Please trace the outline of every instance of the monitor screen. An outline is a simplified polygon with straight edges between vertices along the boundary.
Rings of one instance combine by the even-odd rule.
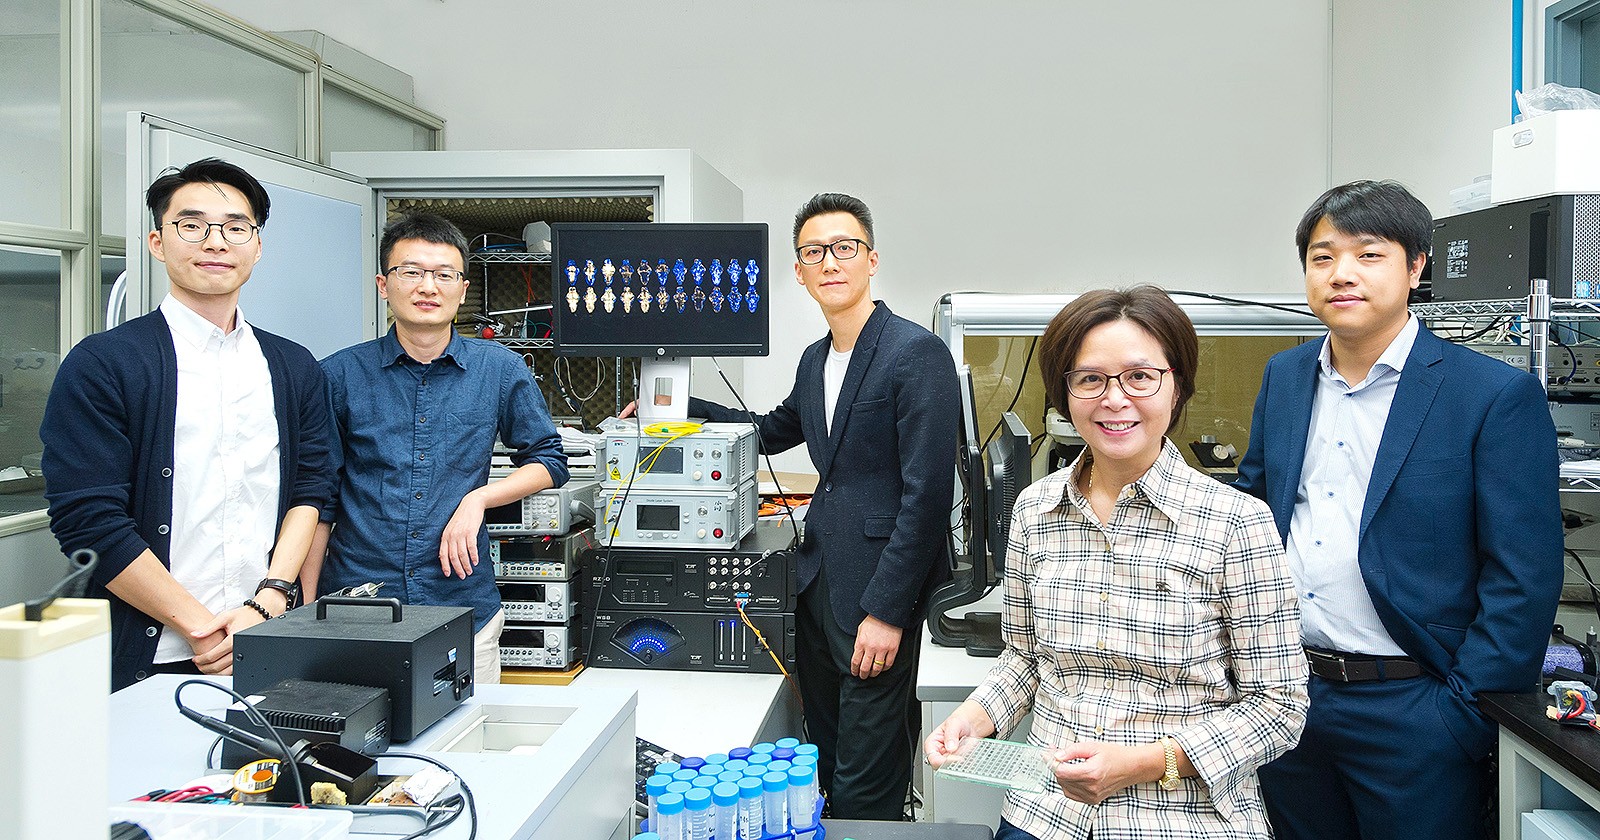
[[[1017,415],[1009,411],[1003,414],[1000,431],[988,447],[990,467],[988,510],[990,528],[989,543],[993,565],[992,571],[997,581],[1004,572],[1012,513],[1018,494],[1032,482],[1031,461],[1031,440],[1028,430]]]
[[[561,223],[552,225],[553,330],[557,353],[568,356],[616,356],[650,358],[702,356],[760,356],[769,353],[769,299],[768,229],[765,223]]]

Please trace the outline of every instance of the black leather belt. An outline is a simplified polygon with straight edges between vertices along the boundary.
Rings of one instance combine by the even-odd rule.
[[[1317,649],[1306,647],[1305,652],[1312,673],[1321,678],[1338,682],[1355,682],[1409,679],[1421,676],[1424,672],[1420,665],[1407,657],[1378,656]]]

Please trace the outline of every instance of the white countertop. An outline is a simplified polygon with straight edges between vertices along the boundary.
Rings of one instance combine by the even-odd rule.
[[[573,687],[636,691],[638,695],[637,736],[683,755],[703,756],[766,739],[787,736],[800,737],[797,706],[781,675],[688,671],[655,671],[588,667],[573,681]]]
[[[631,727],[637,700],[632,691],[603,685],[564,686],[481,685],[474,696],[408,744],[395,745],[396,750],[424,752],[413,745],[430,743],[430,734],[481,711],[480,705],[542,706],[559,708],[566,718],[535,755],[426,752],[450,766],[471,786],[477,803],[480,838],[528,837],[571,789],[579,774],[593,762],[601,745],[616,736],[619,727]],[[110,800],[125,801],[156,788],[173,788],[206,774],[206,751],[215,735],[180,716],[173,702],[173,691],[186,677],[159,674],[110,696]],[[220,719],[231,700],[226,694],[196,686],[184,690],[185,704]],[[419,762],[380,759],[379,773],[390,774],[418,769]],[[468,821],[465,816],[434,836],[445,840],[468,836]],[[629,800],[612,803],[615,813],[622,814]],[[213,683],[230,684],[229,678],[212,678]]]

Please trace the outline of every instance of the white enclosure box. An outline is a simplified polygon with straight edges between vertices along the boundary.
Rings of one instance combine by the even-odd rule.
[[[1571,110],[1546,113],[1496,130],[1493,135],[1490,197],[1494,204],[1555,194],[1600,192],[1600,110]]]
[[[25,621],[23,604],[0,609],[0,757],[0,840],[25,840],[29,838],[106,836],[107,826],[108,728],[110,676],[109,605],[105,600],[60,599],[44,610],[44,621]]]

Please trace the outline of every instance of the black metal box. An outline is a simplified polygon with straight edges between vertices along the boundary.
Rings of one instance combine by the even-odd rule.
[[[473,611],[466,607],[403,606],[395,599],[326,598],[240,632],[234,640],[234,689],[243,695],[258,692],[288,678],[388,688],[392,705],[391,731],[394,742],[407,742],[474,694]]]
[[[1436,220],[1433,239],[1432,289],[1434,301],[1504,300],[1527,297],[1531,278],[1547,278],[1552,298],[1600,298],[1600,194],[1552,196],[1513,202]]]

